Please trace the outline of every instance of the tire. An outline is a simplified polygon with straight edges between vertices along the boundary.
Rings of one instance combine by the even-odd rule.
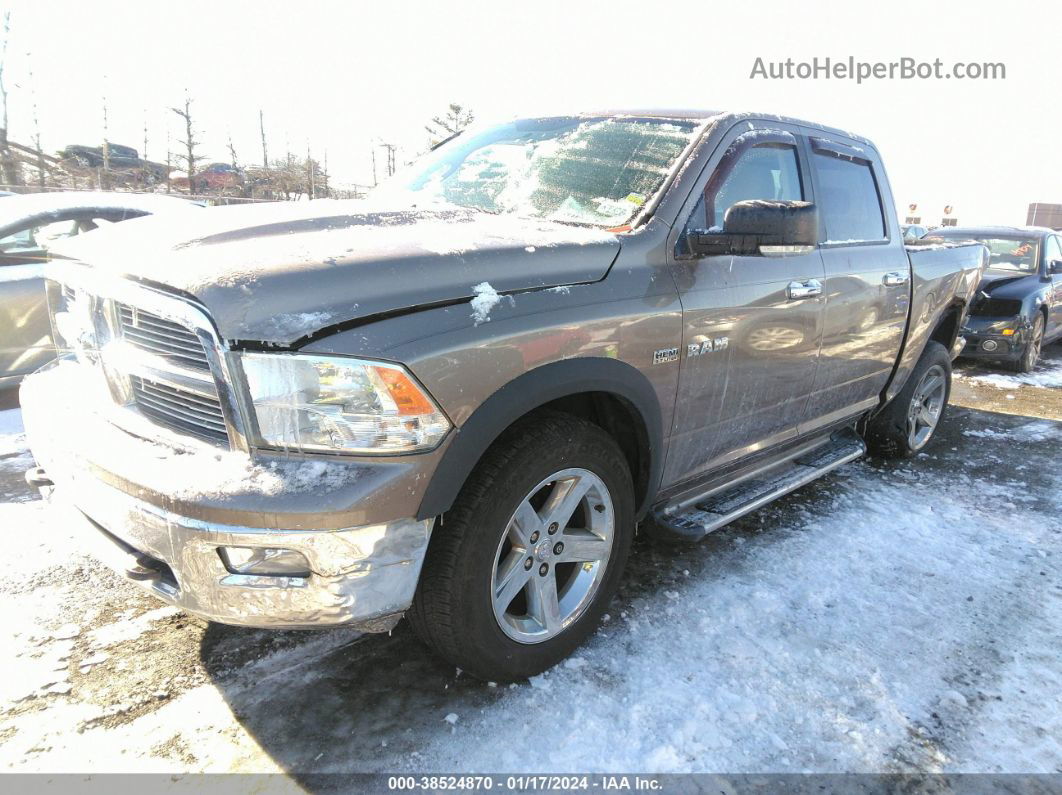
[[[627,462],[615,441],[597,425],[567,414],[548,414],[519,423],[492,446],[470,476],[454,504],[434,530],[411,609],[406,615],[417,635],[439,655],[468,673],[485,680],[508,682],[536,675],[566,658],[593,632],[619,584],[634,533],[633,485]],[[587,488],[567,522],[562,509],[550,516],[550,505],[574,503],[561,497]],[[550,581],[559,599],[549,599]]]
[[[1043,344],[1044,328],[1045,324],[1043,314],[1037,310],[1029,339],[1019,359],[1011,365],[1012,369],[1019,373],[1029,373],[1034,370],[1038,362]]]
[[[941,343],[930,341],[903,388],[885,408],[870,420],[864,437],[871,454],[885,458],[910,458],[926,447],[945,416],[951,389],[951,360],[947,350]]]

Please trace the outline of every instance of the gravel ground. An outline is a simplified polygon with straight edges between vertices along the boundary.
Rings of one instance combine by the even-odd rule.
[[[962,366],[949,419],[927,454],[907,463],[857,462],[689,548],[665,549],[637,541],[625,584],[600,632],[567,663],[525,684],[503,687],[477,682],[431,657],[402,624],[390,635],[360,637],[348,631],[274,633],[210,625],[163,605],[80,554],[74,536],[20,480],[31,459],[23,448],[18,410],[0,411],[0,522],[10,542],[0,564],[0,771],[285,771],[293,777],[335,771],[590,771],[865,772],[948,771],[1062,772],[1062,469],[1062,349],[1054,345],[1037,380],[994,376],[984,368]]]

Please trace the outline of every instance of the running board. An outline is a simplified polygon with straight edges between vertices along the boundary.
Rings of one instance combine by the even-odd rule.
[[[695,541],[753,511],[817,479],[835,468],[863,456],[867,449],[863,440],[852,431],[837,434],[824,444],[755,478],[743,481],[730,488],[696,501],[687,508],[670,513],[665,509],[654,512],[652,519],[657,529],[668,535],[685,540]]]

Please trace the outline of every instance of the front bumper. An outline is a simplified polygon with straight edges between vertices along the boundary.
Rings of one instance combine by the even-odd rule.
[[[1015,319],[991,319],[969,318],[967,326],[962,329],[961,334],[967,341],[959,355],[965,358],[1004,361],[1017,361],[1024,351],[1028,335],[1026,325],[1016,323]],[[1015,332],[1007,336],[1001,332],[1009,328]]]
[[[357,510],[358,498],[395,488],[394,477],[406,482],[411,473],[397,469],[374,473],[358,462],[274,461],[262,466],[241,453],[214,450],[176,453],[148,440],[134,437],[70,402],[73,393],[63,366],[27,378],[22,387],[23,418],[32,451],[40,467],[33,480],[55,505],[55,510],[82,528],[86,551],[156,596],[193,614],[222,623],[270,628],[314,628],[349,624],[366,631],[386,631],[395,625],[412,601],[433,522],[404,518],[350,526],[333,526],[342,519],[366,514]],[[310,565],[308,576],[265,576],[232,573],[221,560],[218,547],[280,548],[299,551]],[[120,462],[141,472],[137,485],[116,474]],[[351,504],[356,506],[344,512],[326,510],[330,504]],[[314,509],[292,514],[293,508],[310,503]]]

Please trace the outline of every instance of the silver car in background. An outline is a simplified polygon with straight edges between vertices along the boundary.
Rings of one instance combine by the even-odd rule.
[[[7,196],[0,204],[0,393],[17,386],[22,378],[50,361],[54,355],[44,289],[44,266],[51,258],[51,248],[55,243],[109,224],[158,213],[195,211],[200,205],[173,196],[98,192],[55,192]]]

